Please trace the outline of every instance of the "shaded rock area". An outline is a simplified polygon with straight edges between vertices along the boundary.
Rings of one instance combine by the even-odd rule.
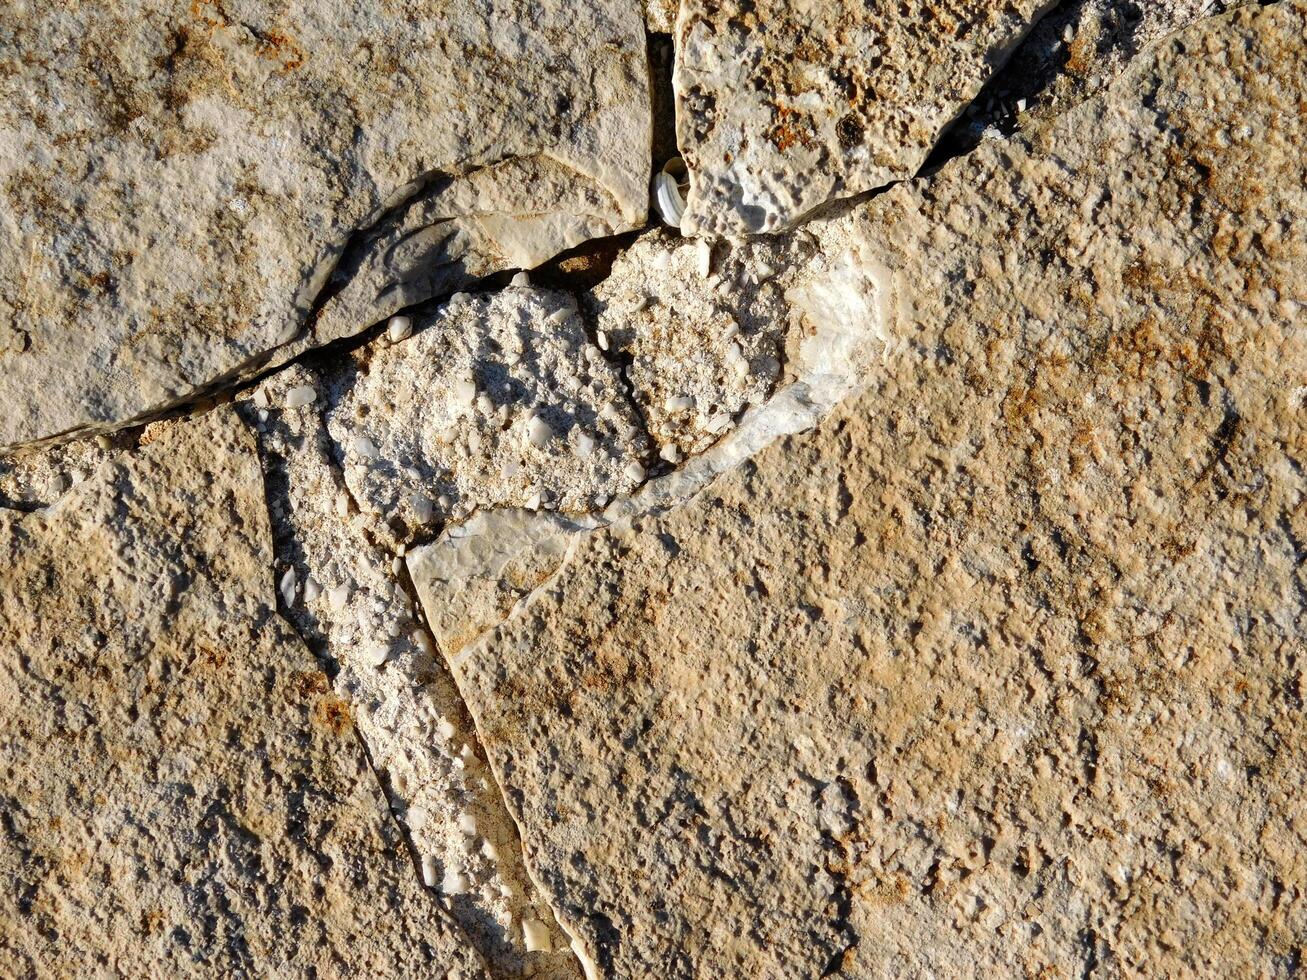
[[[409,12],[377,3],[265,3],[255,0],[182,4],[127,0],[87,5],[6,4],[0,15],[0,227],[14,246],[0,252],[0,446],[32,441],[91,426],[109,426],[164,408],[256,366],[278,347],[300,338],[291,351],[356,332],[395,309],[492,270],[534,264],[586,238],[633,228],[644,221],[650,122],[644,33],[638,8],[605,0],[547,6],[516,0],[463,0]],[[350,282],[336,282],[317,325],[309,321],[341,256]],[[395,208],[401,212],[362,240],[357,236]],[[581,41],[558,45],[559,31]]]
[[[1307,771],[1302,732],[1304,597],[1304,333],[1304,10],[1284,4],[1211,20],[1153,48],[1107,92],[1034,137],[994,145],[813,231],[824,243],[863,238],[886,271],[891,354],[867,372],[867,390],[807,436],[785,439],[678,509],[580,538],[562,568],[516,606],[511,619],[455,656],[455,675],[521,825],[530,863],[602,973],[618,976],[1047,973],[1292,975],[1307,931],[1301,785]]]
[[[431,974],[462,977],[487,976],[471,945],[417,881],[401,834],[387,813],[346,706],[294,632],[277,616],[270,577],[271,538],[253,439],[229,410],[164,428],[141,451],[107,462],[46,510],[0,515],[5,587],[0,593],[0,700],[0,765],[5,775],[0,807],[5,833],[0,841],[0,967],[6,976]]]

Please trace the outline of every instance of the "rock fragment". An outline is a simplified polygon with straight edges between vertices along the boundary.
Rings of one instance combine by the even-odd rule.
[[[1296,960],[1307,922],[1306,836],[1296,800],[1306,775],[1298,650],[1307,619],[1302,563],[1307,462],[1303,312],[1307,307],[1307,115],[1307,10],[1284,2],[1203,21],[1145,52],[1108,91],[1032,137],[988,144],[927,180],[904,185],[813,231],[824,252],[860,242],[880,286],[888,357],[868,375],[868,389],[809,434],[781,441],[680,508],[577,538],[561,566],[517,604],[509,619],[453,656],[454,673],[520,824],[531,865],[585,956],[613,975],[1034,975],[1094,964],[1111,973],[1274,975]],[[807,290],[809,310],[828,308],[820,290]]]
[[[735,235],[779,232],[825,201],[869,190],[915,174],[945,127],[966,107],[1010,50],[1050,5],[1046,0],[1023,0],[1010,4],[973,0],[947,5],[900,5],[844,0],[798,5],[779,0],[682,0],[675,29],[677,56],[673,80],[676,93],[678,146],[690,171],[691,189],[680,229],[692,235]]]
[[[205,973],[267,975],[430,973],[468,978],[487,975],[467,940],[420,885],[370,770],[346,708],[309,652],[276,613],[268,516],[253,441],[229,409],[166,426],[148,446],[105,463],[51,506],[26,514],[0,512],[0,765],[5,770],[0,854],[0,972],[7,976],[87,976],[106,970],[133,976]]]
[[[0,15],[0,141],[0,231],[15,246],[0,253],[0,447],[118,423],[190,398],[205,386],[375,323],[404,306],[499,268],[528,267],[585,239],[638,226],[646,214],[650,116],[644,33],[639,6],[608,0],[542,4],[518,0],[459,0],[411,12],[377,2],[177,4],[158,0],[86,5],[6,4]]]

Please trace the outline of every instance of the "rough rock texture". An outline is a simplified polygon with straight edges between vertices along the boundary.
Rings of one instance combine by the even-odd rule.
[[[484,975],[466,940],[419,885],[400,833],[389,817],[345,707],[307,650],[275,612],[269,525],[252,438],[233,414],[226,410],[167,427],[142,451],[108,461],[49,508],[28,514],[0,513],[0,703],[0,821],[0,972],[11,977],[118,975],[129,976]]]
[[[0,446],[130,419],[245,369],[298,334],[351,236],[412,196],[417,202],[350,252],[348,267],[362,277],[352,292],[337,282],[339,312],[324,311],[323,333],[301,338],[301,345],[350,333],[451,279],[538,260],[585,238],[635,226],[645,218],[649,148],[649,100],[641,13],[636,5],[600,0],[550,6],[518,0],[462,0],[412,10],[375,3],[233,0],[176,5],[158,0],[125,0],[112,4],[6,3],[0,13],[0,228],[14,246],[0,251]]]
[[[569,511],[585,511],[640,484],[649,442],[622,388],[616,369],[586,336],[574,299],[565,293],[514,286],[497,294],[457,295],[429,319],[419,319],[415,336],[377,352],[327,417],[331,434],[344,452],[345,480],[362,507],[401,529],[423,527],[479,507],[534,504]]]
[[[786,439],[675,511],[579,538],[569,562],[519,605],[511,620],[454,658],[455,675],[522,828],[529,858],[568,928],[603,972],[611,976],[1012,975],[1293,975],[1307,932],[1307,823],[1298,797],[1307,774],[1301,641],[1307,626],[1307,403],[1307,189],[1307,6],[1283,3],[1206,21],[1142,56],[1109,91],[1032,137],[987,145],[930,180],[903,186],[816,232],[825,249],[861,240],[878,263],[890,356],[868,372],[868,390],[806,437]]]
[[[332,383],[297,365],[265,381],[241,409],[256,429],[276,533],[276,574],[284,612],[323,660],[332,665],[332,685],[354,719],[374,767],[418,857],[419,869],[497,976],[574,977],[579,973],[564,936],[525,870],[517,831],[486,765],[460,697],[402,583],[403,564],[378,541],[370,515],[358,512],[335,461],[340,449],[330,440],[320,414],[336,396]],[[526,952],[521,929],[526,921],[542,923],[551,949]]]
[[[676,91],[678,143],[691,174],[691,188],[681,228],[686,234],[729,235],[779,231],[827,200],[868,190],[915,174],[944,128],[964,109],[1014,45],[1049,5],[1048,0],[1021,0],[1006,5],[985,0],[899,5],[848,0],[792,3],[781,0],[683,0],[676,22],[677,61],[673,78]]]
[[[655,446],[669,462],[702,450],[734,426],[741,411],[764,400],[780,377],[780,360],[789,323],[783,289],[795,262],[784,243],[758,242],[735,246],[680,239],[661,231],[642,237],[615,262],[610,275],[582,300],[603,346],[628,363],[625,373]]]

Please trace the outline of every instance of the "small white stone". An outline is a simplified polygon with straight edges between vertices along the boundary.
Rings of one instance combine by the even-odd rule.
[[[719,434],[727,428],[731,421],[730,416],[724,413],[719,413],[708,420],[704,426],[706,430],[714,434]]]
[[[474,815],[467,813],[461,813],[457,819],[457,826],[462,833],[468,836],[474,836],[477,832],[477,822]]]
[[[343,518],[348,516],[350,498],[348,492],[342,491],[336,497],[335,504],[337,515]]]
[[[436,887],[436,866],[435,859],[429,855],[424,855],[421,860],[421,866],[423,881],[427,888],[432,888]]]
[[[660,457],[668,463],[675,464],[681,460],[681,453],[676,445],[669,443],[660,450]]]
[[[469,881],[465,875],[451,868],[446,870],[441,886],[441,890],[444,894],[454,896],[465,894],[469,889]]]
[[[530,278],[527,272],[525,270],[517,272],[512,278],[511,283],[513,287],[523,288],[531,286]]]
[[[354,437],[353,444],[355,452],[361,457],[368,459],[377,459],[379,456],[379,450],[373,441],[366,436],[361,435]]]
[[[594,436],[586,432],[580,431],[577,435],[574,449],[576,456],[583,459],[589,457],[593,452],[596,446],[596,440]]]
[[[393,557],[391,563],[391,570],[393,574],[399,574],[403,567],[403,561],[398,557]]]
[[[413,806],[408,808],[405,817],[405,823],[412,830],[419,831],[428,824],[429,816],[429,812],[424,808],[420,806]]]
[[[293,605],[296,596],[297,588],[296,575],[293,568],[288,568],[284,573],[280,580],[278,588],[287,606]]]
[[[267,393],[265,389],[260,387],[253,396],[253,402],[256,408],[261,409],[267,409],[270,405]]]
[[[640,462],[633,460],[625,467],[624,472],[627,477],[634,481],[639,482],[644,480],[646,474],[645,469]]]
[[[739,334],[739,326],[737,321],[732,317],[723,330],[722,335],[722,340],[730,340]]]
[[[1075,38],[1075,28],[1073,24],[1069,23],[1064,28],[1062,36],[1063,41],[1069,43]]]
[[[1024,98],[1020,98],[1016,104],[1016,108],[1018,113],[1025,112],[1027,105],[1027,100]]]
[[[321,586],[314,577],[310,575],[305,582],[303,594],[305,604],[313,602],[321,595],[322,590]]]
[[[533,416],[527,420],[526,430],[529,443],[536,448],[542,448],[548,444],[554,433],[548,423],[538,416]]]
[[[415,519],[418,524],[427,524],[434,518],[434,507],[432,501],[424,495],[419,493],[414,493],[409,495],[409,503]]]
[[[551,948],[548,927],[538,919],[525,919],[523,923],[523,936],[525,945],[528,952],[549,952]]]
[[[529,496],[525,503],[526,509],[534,512],[539,510],[541,503],[541,495],[538,490]]]
[[[478,391],[474,380],[465,378],[458,380],[455,384],[455,392],[462,403],[471,404],[475,401]]]
[[[108,451],[113,447],[108,435],[100,434],[95,436],[94,440],[97,447],[104,451]]]
[[[497,849],[491,841],[487,839],[483,843],[481,850],[482,854],[490,861],[495,862],[498,860],[498,853]]]
[[[711,272],[712,260],[712,244],[705,239],[700,239],[698,243],[698,270],[701,277],[707,279]]]
[[[441,717],[437,724],[437,731],[442,738],[446,740],[452,739],[457,734],[457,729],[453,722],[447,718]]]
[[[609,340],[605,331],[601,330],[596,330],[596,341],[601,350],[605,351],[609,351]]]
[[[265,409],[259,409],[257,413],[258,420],[262,423],[267,423],[269,416],[269,412]]]
[[[400,342],[411,335],[413,327],[412,319],[408,316],[398,315],[390,317],[387,326],[387,334],[390,341],[394,343]]]
[[[665,404],[665,409],[669,412],[683,412],[693,409],[694,405],[694,401],[693,397],[685,395],[675,395],[666,399]]]
[[[316,399],[316,392],[312,386],[302,385],[289,388],[284,397],[283,404],[286,409],[298,409],[313,403]]]
[[[756,281],[761,282],[769,279],[773,276],[775,271],[772,266],[764,262],[760,262],[755,269],[756,277]]]
[[[370,667],[379,668],[386,662],[390,655],[391,651],[388,644],[381,642],[374,642],[365,649],[365,661]]]
[[[443,494],[438,497],[437,504],[442,511],[447,513],[450,512],[452,504],[452,500],[449,495]]]
[[[348,582],[343,582],[327,592],[327,603],[334,609],[338,610],[343,608],[349,600],[351,592],[351,584]]]
[[[483,439],[481,434],[478,430],[473,430],[467,434],[467,451],[468,455],[480,455],[483,444]]]

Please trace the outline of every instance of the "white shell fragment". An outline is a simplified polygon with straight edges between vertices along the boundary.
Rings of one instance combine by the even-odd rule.
[[[313,387],[305,385],[291,387],[285,394],[283,403],[286,409],[297,409],[313,403],[316,399],[316,392]]]
[[[548,952],[551,948],[548,927],[542,922],[535,919],[526,919],[523,923],[523,937],[526,948],[529,952]]]
[[[685,209],[685,196],[689,188],[687,171],[683,161],[678,157],[669,161],[653,178],[653,198],[656,210],[664,223],[673,228],[679,229]]]
[[[296,574],[294,568],[288,568],[281,577],[278,588],[287,606],[293,605],[295,600],[297,588]]]
[[[413,323],[411,317],[404,315],[397,315],[390,318],[387,325],[387,336],[392,343],[400,342],[411,335],[413,328]]]

